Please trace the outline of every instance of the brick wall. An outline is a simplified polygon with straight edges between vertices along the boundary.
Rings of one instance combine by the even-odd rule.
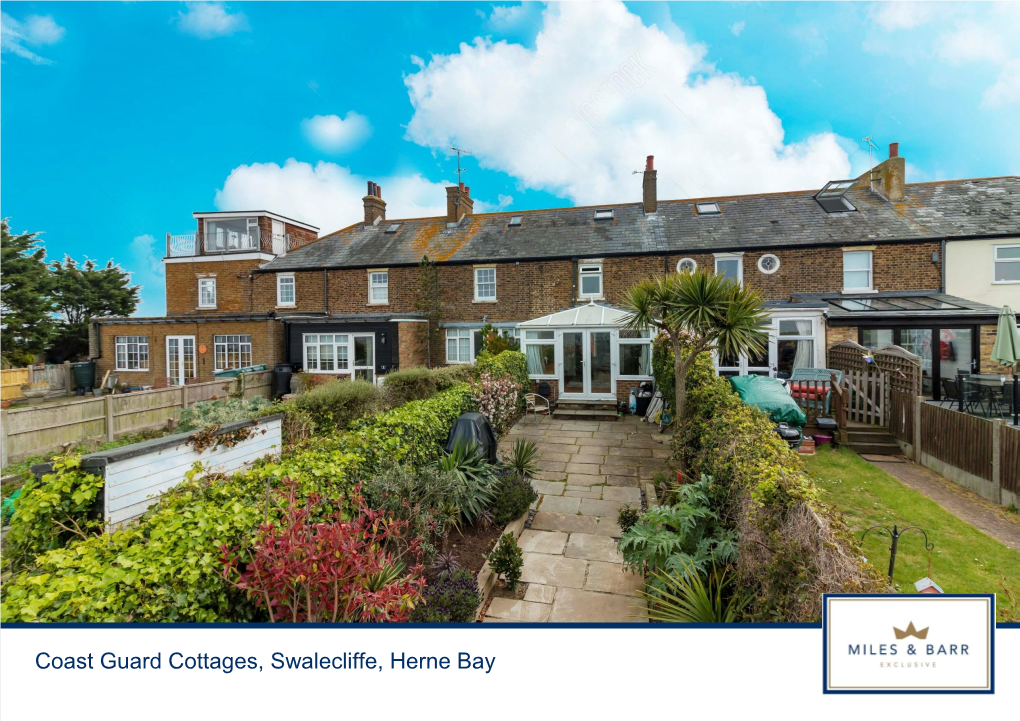
[[[851,341],[857,344],[859,335],[857,326],[839,326],[827,325],[826,330],[826,341],[829,348],[843,341]]]
[[[399,368],[403,369],[427,365],[427,335],[428,324],[419,322],[405,322],[397,324],[398,328]]]
[[[167,315],[251,312],[252,306],[253,280],[250,273],[260,265],[258,260],[229,261],[225,260],[205,260],[201,257],[195,257],[195,262],[165,263]],[[199,309],[198,287],[199,278],[215,277],[217,302],[215,309]],[[275,307],[275,288],[272,302]]]
[[[991,360],[991,352],[995,342],[996,336],[997,326],[993,325],[980,326],[980,350],[981,354],[980,363],[980,369],[981,373],[1006,375],[1009,368]]]
[[[244,334],[252,336],[252,365],[263,363],[270,369],[283,359],[282,323],[274,320],[206,322],[202,321],[146,324],[101,323],[99,335],[102,357],[96,360],[97,368],[97,378],[101,379],[108,370],[119,377],[120,382],[130,385],[152,385],[156,378],[165,377],[167,373],[166,340],[167,335],[195,336],[197,377],[200,382],[214,380],[214,336],[226,334]],[[149,371],[118,371],[115,367],[115,337],[120,335],[147,336],[149,345]],[[207,348],[204,355],[199,348],[203,345]]]
[[[286,232],[290,237],[290,250],[295,250],[316,241],[319,238],[316,232],[289,223],[285,223],[285,228]]]

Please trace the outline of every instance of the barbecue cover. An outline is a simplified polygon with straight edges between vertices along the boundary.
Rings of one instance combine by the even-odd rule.
[[[767,413],[775,423],[785,422],[794,427],[801,428],[807,424],[806,415],[789,393],[780,380],[764,376],[747,375],[733,377],[729,379],[734,389],[744,402],[757,407]]]
[[[455,422],[450,431],[445,449],[447,453],[451,453],[456,442],[460,440],[477,444],[491,464],[495,464],[497,460],[497,440],[494,432],[488,421],[482,414],[475,412],[469,412],[461,415]]]

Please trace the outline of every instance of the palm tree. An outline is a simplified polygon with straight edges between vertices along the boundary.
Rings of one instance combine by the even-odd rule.
[[[686,406],[686,376],[700,352],[715,349],[721,357],[736,357],[740,355],[761,355],[767,348],[768,313],[763,308],[764,296],[754,288],[744,288],[737,282],[718,275],[696,270],[692,272],[676,273],[644,280],[632,287],[625,296],[624,305],[630,312],[624,326],[631,330],[643,330],[654,327],[666,333],[671,342],[675,357],[675,390],[674,409],[678,423],[684,421]],[[685,334],[691,339],[690,354],[682,356],[683,338]]]

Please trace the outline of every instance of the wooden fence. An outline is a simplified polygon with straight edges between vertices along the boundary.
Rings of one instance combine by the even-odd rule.
[[[19,386],[27,383],[47,381],[51,388],[46,398],[67,395],[67,381],[71,374],[70,363],[66,362],[61,365],[35,365],[27,368],[7,369],[0,371],[0,384],[2,388],[0,392],[0,400],[17,400],[24,397]]]
[[[886,425],[887,390],[887,375],[879,370],[866,367],[860,370],[844,370],[843,384],[848,392],[847,420],[876,425]]]
[[[1000,453],[1000,470],[1001,486],[1004,490],[1020,496],[1020,428],[1009,427],[1002,424],[999,447]]]
[[[113,440],[120,436],[162,426],[179,410],[194,403],[225,397],[236,381],[213,381],[201,383],[98,397],[89,397],[62,403],[49,403],[25,408],[0,410],[0,452],[3,466],[30,456],[44,454],[88,439]],[[244,398],[250,398],[256,395],[268,397],[271,391],[272,371],[247,374],[244,380]]]
[[[23,397],[19,386],[29,382],[29,368],[18,368],[16,369],[6,369],[0,370],[0,400],[13,400]]]
[[[893,389],[890,393],[888,420],[888,425],[891,433],[898,440],[911,444],[915,443],[915,433],[916,397]]]
[[[993,421],[966,414],[925,402],[921,407],[921,452],[982,479],[991,481],[993,477]]]

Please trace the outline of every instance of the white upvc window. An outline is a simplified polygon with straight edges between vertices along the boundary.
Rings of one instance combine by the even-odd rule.
[[[450,328],[446,330],[447,352],[447,363],[453,364],[458,363],[470,363],[474,357],[473,352],[474,330],[465,328]]]
[[[295,278],[293,274],[277,274],[277,306],[288,307],[292,307],[296,305]]]
[[[115,347],[116,371],[149,371],[149,345],[147,336],[115,336]]]
[[[601,262],[581,262],[578,266],[578,280],[579,298],[590,299],[598,299],[603,297],[603,267]]]
[[[715,274],[724,276],[725,278],[736,280],[741,286],[743,281],[743,253],[715,253]]]
[[[208,278],[200,278],[198,282],[198,290],[199,294],[198,303],[198,308],[216,308],[217,303],[216,286],[216,277],[210,277]]]
[[[252,342],[251,335],[214,335],[214,357],[215,371],[233,370],[252,366]]]
[[[843,251],[843,292],[869,292],[873,290],[873,254],[871,250]]]
[[[648,330],[641,331],[629,330],[620,330],[618,342],[619,352],[619,378],[630,380],[644,380],[652,378],[651,356],[652,352],[652,332]]]
[[[496,267],[476,267],[474,270],[475,281],[474,286],[474,300],[481,302],[492,302],[496,301]]]
[[[374,347],[375,335],[371,333],[344,333],[340,334],[303,334],[303,369],[307,372],[345,375],[374,382],[375,378]]]
[[[371,270],[369,273],[369,304],[388,304],[388,270]]]
[[[525,354],[529,376],[533,378],[556,378],[556,373],[555,357],[556,353],[556,345],[555,330],[525,330],[521,339],[522,349]]]
[[[813,318],[780,318],[778,322],[777,355],[776,368],[782,377],[788,378],[793,371],[802,368],[815,368],[815,332]]]
[[[993,246],[993,283],[1002,284],[1020,283],[1020,243],[1011,245],[1001,245]]]
[[[229,218],[209,219],[205,220],[205,249],[208,253],[234,251],[260,251],[258,220],[257,216],[247,218]]]

